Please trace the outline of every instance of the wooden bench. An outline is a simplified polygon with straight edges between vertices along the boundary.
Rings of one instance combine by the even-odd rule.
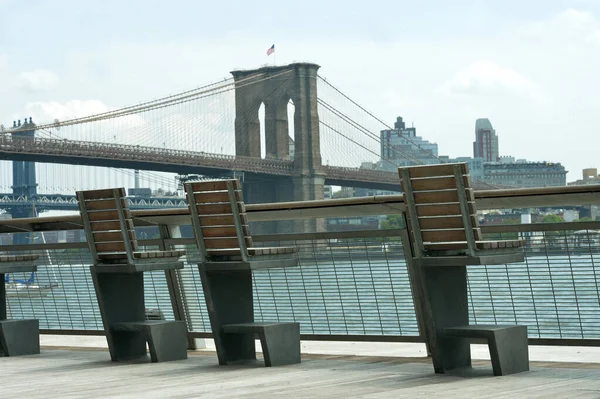
[[[221,180],[186,183],[185,188],[199,253],[198,265],[219,361],[222,365],[234,362],[256,359],[255,336],[260,338],[266,366],[275,366],[300,362],[300,323],[260,323],[254,321],[252,278],[252,270],[297,266],[294,247],[255,248],[250,235],[239,180]]]
[[[6,284],[5,275],[9,273],[18,273],[23,272],[28,273],[37,271],[37,267],[35,263],[39,256],[37,255],[0,255],[0,352],[5,356],[12,356],[40,354],[39,331],[39,320],[35,319],[21,320],[7,319],[6,288]]]
[[[80,191],[76,192],[87,241],[94,263],[90,268],[112,361],[121,361],[147,357],[146,344],[147,342],[152,362],[187,359],[187,329],[184,321],[146,321],[145,313],[143,271],[180,269],[184,267],[179,258],[185,251],[140,251],[138,245],[124,188],[111,189]]]
[[[524,240],[484,241],[479,227],[473,193],[466,163],[459,163],[398,168],[406,206],[405,220],[411,245],[406,248],[407,260],[414,265],[420,286],[414,288],[418,296],[425,327],[425,334],[431,353],[435,371],[441,373],[451,369],[471,366],[470,339],[484,339],[488,341],[494,375],[503,375],[529,370],[527,326],[470,325],[468,315],[467,282],[467,266],[514,263],[524,261],[524,253],[518,249],[524,245]]]

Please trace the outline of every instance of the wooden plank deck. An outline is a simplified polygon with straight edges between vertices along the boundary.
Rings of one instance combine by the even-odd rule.
[[[26,399],[57,397],[64,398],[187,398],[195,397],[212,398],[262,398],[269,397],[304,398],[403,398],[426,397],[478,398],[600,398],[600,363],[570,363],[532,362],[532,372],[494,378],[488,361],[474,361],[475,369],[468,378],[460,375],[435,375],[428,360],[424,358],[377,357],[303,354],[303,363],[284,367],[264,368],[261,363],[235,366],[218,366],[214,352],[206,351],[191,352],[188,360],[153,364],[149,363],[119,364],[110,362],[106,349],[43,348],[41,355],[0,358],[0,369],[3,376],[0,388],[0,397]]]

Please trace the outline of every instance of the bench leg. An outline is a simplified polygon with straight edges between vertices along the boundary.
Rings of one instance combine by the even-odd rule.
[[[131,360],[147,356],[146,345],[146,334],[139,332],[113,331],[110,327],[113,323],[133,321],[143,321],[145,317],[143,273],[98,273],[92,265],[91,273],[95,289],[112,361]]]
[[[170,323],[153,325],[147,327],[146,331],[149,349],[152,362],[160,362],[187,359],[187,331],[185,322],[181,321],[168,322]]]
[[[504,330],[494,332],[493,338],[489,338],[489,347],[494,375],[498,376],[523,372],[529,370],[527,326],[516,326],[516,327]]]
[[[449,326],[465,325],[469,324],[468,311],[467,282],[467,273],[466,266],[445,267],[419,267],[419,275],[421,279],[420,293],[422,305],[424,312],[423,317],[425,329],[425,335],[431,351],[433,367],[436,373],[442,373],[446,370],[471,366],[470,346],[468,340],[461,338],[452,338],[440,337],[437,330]]]
[[[223,334],[222,325],[228,324],[254,322],[253,305],[252,276],[250,271],[241,271],[233,273],[224,273],[216,272],[207,273],[200,264],[199,269],[217,354],[220,365],[225,365],[230,362],[256,359],[255,337],[251,334]]]
[[[301,363],[300,344],[300,323],[286,323],[284,324],[270,326],[262,330],[259,334],[266,367],[276,366],[297,363]]]
[[[438,338],[438,345],[439,355],[441,358],[441,364],[434,364],[435,373],[444,373],[445,370],[450,370],[454,369],[471,367],[472,364],[470,350],[470,344],[468,340],[463,338]]]
[[[109,349],[112,362],[113,361],[125,361],[134,360],[147,357],[146,344],[146,334],[141,331],[116,331],[112,330],[107,333],[107,340],[109,344]]]
[[[0,321],[0,348],[5,356],[14,356],[40,354],[39,329],[39,320],[33,319],[31,320],[6,320]]]

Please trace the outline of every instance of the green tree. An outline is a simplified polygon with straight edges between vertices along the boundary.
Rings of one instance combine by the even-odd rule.
[[[562,217],[558,215],[554,214],[548,214],[543,217],[543,223],[560,223],[564,221]]]
[[[402,215],[390,215],[386,217],[386,219],[382,222],[381,227],[383,229],[399,229],[404,227],[403,224],[403,219]]]
[[[576,220],[573,221],[575,222],[586,222],[593,221],[593,219],[591,217],[587,216],[585,217],[576,219]]]
[[[546,231],[544,234],[548,246],[550,247],[558,245],[561,238],[561,231]],[[548,214],[543,217],[543,223],[560,223],[565,222],[561,216],[553,214]]]

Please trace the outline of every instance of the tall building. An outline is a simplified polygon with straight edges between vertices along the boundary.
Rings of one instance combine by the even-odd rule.
[[[384,170],[394,170],[399,166],[407,166],[419,164],[428,164],[439,163],[438,154],[438,147],[437,143],[431,143],[421,137],[416,135],[416,127],[407,127],[402,117],[398,117],[394,125],[394,129],[380,131],[381,151],[381,168]]]
[[[468,168],[471,178],[480,181],[484,179],[484,162],[482,158],[460,157],[455,158],[451,158],[447,156],[440,156],[440,161],[446,163],[460,163],[464,162],[468,164]]]
[[[488,118],[476,119],[475,134],[476,139],[473,145],[474,158],[483,158],[484,162],[498,162],[499,158],[498,138]]]

